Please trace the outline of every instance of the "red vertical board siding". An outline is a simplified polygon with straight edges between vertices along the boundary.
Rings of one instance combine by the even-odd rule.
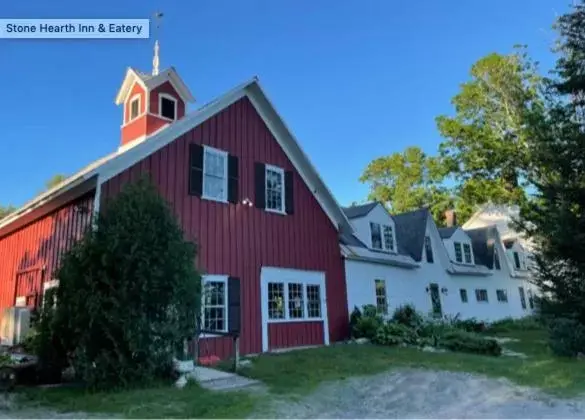
[[[269,349],[273,349],[284,348],[292,346],[297,346],[320,345],[324,344],[323,331],[323,321],[317,322],[301,322],[271,323],[268,324],[268,331]]]
[[[62,256],[75,242],[81,238],[90,225],[95,190],[19,229],[0,238],[0,310],[14,305],[16,297],[15,293],[29,294],[34,293],[42,294],[42,282],[51,280]]]
[[[268,266],[325,272],[326,279],[330,340],[335,341],[346,338],[348,321],[345,279],[336,229],[248,99],[243,98],[180,137],[171,146],[167,146],[145,159],[149,164],[140,163],[107,181],[102,190],[103,201],[120,190],[120,185],[129,179],[128,173],[150,173],[153,182],[168,201],[181,221],[187,238],[196,242],[198,246],[197,265],[204,273],[235,276],[241,279],[242,307],[242,331],[240,349],[243,354],[262,352],[260,272],[262,266]],[[226,204],[202,199],[188,195],[188,149],[190,143],[209,145],[226,151],[239,159],[239,204]],[[276,165],[294,172],[295,214],[283,216],[240,204],[245,197],[254,200],[254,162]],[[209,343],[218,342],[218,351],[225,351],[224,339],[209,339]]]

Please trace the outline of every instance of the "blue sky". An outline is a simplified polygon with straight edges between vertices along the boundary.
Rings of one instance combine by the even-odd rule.
[[[450,99],[467,78],[471,63],[489,52],[509,52],[516,43],[528,44],[531,55],[548,70],[555,60],[549,49],[556,36],[550,28],[555,16],[566,11],[569,0],[426,0],[412,1],[368,0],[358,1],[336,0],[273,0],[121,1],[25,0],[3,4],[0,17],[21,18],[147,18],[160,8],[165,14],[161,36],[161,67],[175,66],[201,105],[257,74],[270,97],[341,204],[366,199],[368,189],[357,181],[366,165],[376,157],[397,152],[409,145],[418,145],[433,154],[440,140],[434,120],[437,115],[451,112]],[[0,204],[20,205],[43,189],[44,182],[56,173],[71,174],[92,161],[118,148],[121,110],[112,103],[128,66],[151,71],[152,40],[0,40],[0,121],[2,125],[0,163]]]

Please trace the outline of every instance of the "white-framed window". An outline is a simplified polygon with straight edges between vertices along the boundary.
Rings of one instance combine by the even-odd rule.
[[[381,279],[375,279],[375,283],[376,305],[377,311],[382,314],[388,314],[388,306],[386,290],[386,284],[385,280]]]
[[[285,213],[285,206],[284,169],[270,165],[265,165],[265,209],[271,211],[282,213]]]
[[[467,290],[465,289],[460,289],[460,298],[462,303],[468,303],[468,299]]]
[[[494,249],[494,265],[495,269],[500,270],[501,270],[501,268],[499,256],[497,249]]]
[[[520,269],[521,268],[520,261],[520,257],[518,252],[516,251],[513,252],[514,264],[516,269]]]
[[[371,245],[372,249],[390,251],[388,252],[393,252],[395,248],[394,235],[392,226],[388,225],[382,225],[379,223],[374,222],[370,222],[371,241]]]
[[[463,262],[462,251],[461,243],[459,242],[454,242],[454,244],[455,258],[457,262]]]
[[[424,244],[426,257],[426,261],[429,263],[434,263],[434,258],[432,248],[431,240],[429,236],[425,236],[424,240]]]
[[[159,96],[159,114],[163,117],[174,121],[177,117],[177,99],[168,94],[161,93]]]
[[[507,303],[508,301],[507,290],[503,289],[497,289],[496,291],[497,301],[503,303]]]
[[[141,101],[141,97],[138,93],[130,99],[129,104],[129,115],[128,122],[129,122],[135,119],[140,115]]]
[[[320,320],[323,316],[321,294],[321,285],[308,283],[291,281],[273,281],[267,283],[268,299],[268,321],[290,321],[315,319]]]
[[[59,285],[59,280],[55,279],[48,281],[43,284],[43,307],[49,300],[49,298],[52,302],[54,307],[56,306],[57,302],[55,292],[56,294],[56,290]]]
[[[224,202],[227,202],[228,167],[228,153],[224,151],[207,146],[204,146],[203,167],[203,185],[202,198]]]
[[[227,282],[228,276],[216,275],[207,275],[202,277],[203,284],[202,297],[202,314],[201,319],[202,329],[209,331],[227,332],[228,326],[228,313],[227,309],[228,299],[228,291]]]
[[[466,243],[463,244],[463,249],[465,261],[466,264],[472,264],[472,253],[470,244]]]
[[[384,245],[385,249],[389,251],[394,251],[394,239],[392,226],[386,225],[383,226]]]
[[[488,294],[486,289],[477,289],[475,290],[476,300],[478,302],[488,302]]]

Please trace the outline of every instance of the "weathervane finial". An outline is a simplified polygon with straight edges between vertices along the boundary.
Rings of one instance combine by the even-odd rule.
[[[160,62],[159,51],[160,48],[158,39],[155,39],[154,50],[153,65],[152,75],[155,76],[159,74],[159,66]],[[155,28],[154,34],[155,32],[155,38],[158,36],[159,29],[161,20],[163,16],[163,12],[157,12],[153,15],[156,23]]]

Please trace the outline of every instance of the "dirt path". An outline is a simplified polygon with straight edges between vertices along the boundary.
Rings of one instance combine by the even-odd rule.
[[[581,418],[585,418],[585,399],[569,400],[552,398],[537,390],[518,386],[504,379],[497,380],[471,374],[420,370],[401,370],[374,376],[355,378],[322,385],[312,394],[299,400],[291,401],[278,400],[272,406],[269,414],[279,418]]]

